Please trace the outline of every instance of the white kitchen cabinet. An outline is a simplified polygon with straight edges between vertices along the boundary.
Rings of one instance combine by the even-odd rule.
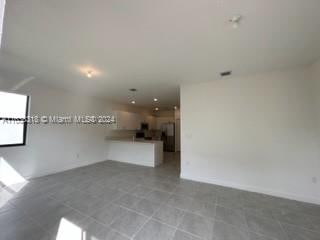
[[[148,123],[149,127],[149,130],[156,130],[157,128],[157,119],[155,116],[149,115],[142,115],[137,113],[122,111],[115,111],[114,116],[115,114],[116,120],[116,124],[114,124],[113,129],[116,130],[140,130],[141,128],[141,123]]]
[[[155,130],[156,128],[156,117],[151,115],[147,115],[149,116],[146,116],[145,120],[148,124],[149,126],[149,130]]]
[[[140,114],[130,112],[120,111],[116,111],[115,113],[116,119],[116,123],[114,127],[114,129],[119,130],[136,130],[140,129],[140,125],[142,121],[142,116],[141,118]]]

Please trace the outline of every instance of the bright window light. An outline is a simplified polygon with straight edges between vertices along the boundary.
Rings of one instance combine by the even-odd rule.
[[[26,139],[26,133],[27,123],[23,119],[27,118],[28,108],[28,103],[29,99],[28,96],[0,91],[0,146],[12,146],[25,145]]]
[[[4,14],[5,10],[5,6],[6,0],[0,0],[0,47],[1,47],[3,28]]]
[[[56,238],[56,240],[86,240],[86,234],[80,227],[76,225],[64,218],[62,218],[60,222],[60,223],[58,231]]]
[[[5,122],[4,120],[0,120],[0,141],[1,145],[5,145],[22,144],[24,140],[23,137],[23,131],[24,126],[23,122],[18,123],[14,124],[10,124]]]
[[[0,182],[5,185],[5,186],[10,188],[10,186],[17,185],[22,185],[27,183],[26,179],[21,176],[14,168],[7,163],[4,158],[0,157]]]
[[[0,157],[0,209],[7,206],[10,199],[25,186],[28,184],[28,181],[24,178],[12,167],[3,159],[5,158]]]

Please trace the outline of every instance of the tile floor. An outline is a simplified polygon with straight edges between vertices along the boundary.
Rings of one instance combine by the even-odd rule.
[[[124,240],[128,239],[143,240],[195,240],[199,239],[224,240],[320,240],[320,206],[222,187],[179,179],[179,154],[165,154],[165,164],[155,169],[110,161],[100,163],[32,180],[19,191],[6,188],[2,186],[0,192],[0,240]]]

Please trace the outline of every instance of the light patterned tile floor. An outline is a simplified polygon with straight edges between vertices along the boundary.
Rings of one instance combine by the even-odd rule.
[[[31,180],[28,184],[18,191],[14,186],[10,188],[1,185],[0,190],[0,240],[58,240],[62,239],[79,240],[139,240],[143,239],[150,240],[279,240],[320,240],[320,206],[249,192],[213,185],[179,179],[179,154],[169,152],[165,157],[165,163],[157,168],[151,168],[110,161],[100,163],[52,175]]]

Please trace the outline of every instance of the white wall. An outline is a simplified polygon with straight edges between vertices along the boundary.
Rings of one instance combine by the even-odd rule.
[[[316,106],[317,120],[317,124],[319,132],[319,139],[320,137],[320,59],[319,61],[313,64],[310,68],[312,79],[314,83],[313,88],[313,94],[315,98]],[[320,138],[319,140],[319,149],[320,147]]]
[[[99,125],[58,125],[52,124],[42,125],[31,125],[28,127],[27,142],[27,146],[0,148],[0,156],[25,178],[35,177],[68,169],[90,164],[97,162],[106,160],[106,154],[107,144],[104,137],[113,135],[120,136],[129,136],[133,134],[133,131],[112,131],[111,126]],[[97,115],[95,116],[113,114],[113,110],[124,110],[136,112],[143,112],[138,109],[122,105],[116,104],[100,99],[91,97],[76,95],[67,91],[55,88],[34,82],[31,82],[19,90],[20,93],[31,95],[31,115]]]
[[[286,197],[301,200],[320,203],[320,156],[319,151],[316,112],[317,107],[314,96],[315,92],[310,69],[306,68],[284,72],[272,73],[240,78],[230,78],[214,80],[210,82],[181,86],[182,154],[182,166],[181,177],[186,178]],[[317,177],[318,183],[311,182],[313,177]]]
[[[181,126],[180,113],[180,109],[178,109],[174,111],[175,125],[175,152],[180,151],[181,147]]]

